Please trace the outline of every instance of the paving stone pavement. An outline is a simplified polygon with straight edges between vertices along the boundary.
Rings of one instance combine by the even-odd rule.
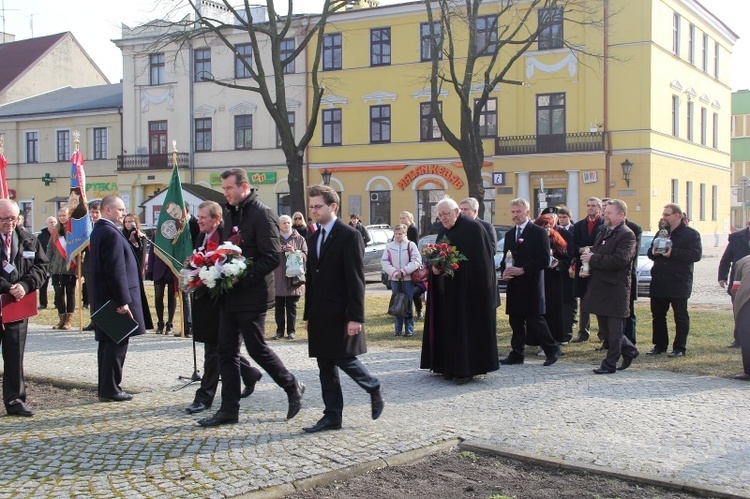
[[[523,366],[502,366],[500,370],[461,387],[418,369],[419,351],[375,348],[361,359],[385,384],[386,409],[378,422],[369,418],[369,396],[344,377],[346,405],[343,430],[307,436],[300,428],[315,422],[323,414],[316,365],[308,356],[305,342],[273,342],[273,347],[287,365],[308,387],[300,415],[286,422],[286,394],[265,375],[252,396],[242,402],[239,424],[207,429],[196,426],[197,417],[186,414],[183,408],[191,402],[196,384],[173,392],[183,384],[176,376],[192,374],[192,342],[151,334],[133,339],[126,363],[124,389],[138,393],[131,403],[100,403],[38,411],[32,419],[0,417],[0,497],[233,497],[276,486],[276,492],[293,490],[290,484],[457,439],[471,439],[518,451],[570,462],[603,466],[712,488],[750,497],[748,413],[750,384],[725,379],[642,370],[636,366],[614,376],[592,376],[590,366],[561,362],[545,369],[541,359],[532,358]],[[52,330],[32,325],[27,346],[26,367],[28,375],[89,384],[96,381],[96,346],[90,334]]]

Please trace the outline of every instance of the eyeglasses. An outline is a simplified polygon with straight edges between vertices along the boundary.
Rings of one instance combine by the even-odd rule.
[[[452,212],[441,212],[437,214],[441,217],[447,217],[454,213]]]
[[[673,213],[663,213],[662,215],[663,217],[667,217],[675,214],[675,212],[671,212]]]
[[[302,220],[302,217],[294,217],[294,220]]]
[[[310,205],[308,208],[311,210],[319,210],[323,207],[328,205],[323,204],[319,204],[317,205]]]
[[[18,221],[18,217],[2,217],[0,220],[1,223],[9,223],[16,222]]]

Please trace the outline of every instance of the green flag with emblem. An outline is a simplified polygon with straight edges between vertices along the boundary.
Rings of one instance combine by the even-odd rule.
[[[185,203],[176,161],[174,161],[172,174],[169,186],[163,202],[159,216],[155,234],[154,249],[156,256],[166,263],[172,272],[178,277],[185,261],[192,253],[192,242],[189,224],[189,218]]]

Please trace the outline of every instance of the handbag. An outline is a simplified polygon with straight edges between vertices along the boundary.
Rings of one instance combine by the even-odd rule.
[[[303,254],[300,250],[296,250],[290,253],[286,253],[286,266],[285,275],[288,277],[295,277],[304,276],[305,272],[305,267],[304,263]]]
[[[393,293],[390,300],[388,310],[388,314],[395,317],[401,318],[405,318],[407,315],[409,310],[411,299],[407,294],[398,292],[399,293]]]
[[[410,274],[411,281],[417,283],[422,282],[427,280],[429,269],[424,265],[422,265]]]
[[[290,283],[291,287],[296,288],[300,287],[301,286],[306,283],[305,275],[303,274],[299,276],[294,276],[290,278]]]

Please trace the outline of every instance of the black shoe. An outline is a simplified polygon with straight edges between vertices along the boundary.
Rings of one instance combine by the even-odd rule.
[[[206,410],[210,407],[202,403],[195,400],[192,404],[185,409],[187,413],[194,414]]]
[[[198,425],[205,427],[210,427],[223,425],[228,424],[234,424],[238,422],[238,414],[232,414],[220,411],[219,411],[209,418],[205,418],[198,421]]]
[[[633,360],[638,357],[639,353],[637,350],[633,356],[627,356],[623,355],[623,359],[621,365],[616,369],[619,370],[624,370],[631,366]]]
[[[585,335],[581,333],[579,333],[577,337],[574,339],[570,341],[573,343],[577,343],[589,341],[589,337],[591,337],[587,334]]]
[[[310,433],[314,433],[322,431],[331,430],[336,430],[341,429],[341,422],[337,423],[330,420],[323,416],[315,425],[307,427],[303,427],[303,431]]]
[[[272,339],[276,340],[283,339],[284,336],[283,333],[277,333]]]
[[[645,354],[648,355],[660,355],[666,352],[666,349],[662,349],[657,347],[655,347],[650,351]]]
[[[291,419],[295,417],[301,409],[302,405],[302,398],[305,391],[305,385],[298,380],[295,380],[295,385],[294,390],[288,393],[288,412],[286,418]]]
[[[394,335],[395,337],[399,337],[403,335],[402,334],[401,332],[395,332]]]
[[[375,420],[379,418],[382,413],[384,407],[383,392],[383,387],[382,382],[378,388],[374,391],[370,393],[371,397],[371,411],[372,419]]]
[[[47,305],[45,304],[46,305],[42,305],[38,306],[38,310],[42,310],[47,309]]]
[[[686,355],[686,351],[674,350],[672,352],[667,355],[667,357],[671,358],[675,358],[682,357]]]
[[[13,416],[30,417],[34,415],[34,413],[31,409],[26,406],[24,402],[18,400],[18,402],[8,406],[7,409],[7,413],[9,416]]]
[[[543,363],[543,366],[550,366],[554,364],[559,360],[561,352],[560,351],[559,346],[554,354],[547,356],[547,360]]]
[[[750,381],[750,373],[742,373],[744,374],[739,374],[734,376],[733,379],[745,381]]]
[[[164,325],[162,324],[158,324],[156,329],[155,334],[163,334],[164,332]]]
[[[164,329],[164,334],[167,335],[169,335],[173,333],[173,326],[169,324],[167,324],[165,331]],[[179,333],[176,335],[179,336]]]
[[[468,383],[472,381],[473,380],[473,376],[466,376],[464,377],[458,377],[454,378],[454,380],[455,384],[459,385],[463,385]]]
[[[500,364],[505,365],[523,364],[525,359],[521,358],[508,356],[507,358],[499,360]]]
[[[740,343],[736,340],[734,340],[729,346],[728,344],[728,348],[741,348],[741,347]]]
[[[608,350],[608,346],[606,346],[603,344],[593,350],[596,351],[606,351]]]
[[[592,369],[595,374],[612,374],[616,372],[616,370],[614,369],[608,369],[603,367],[599,367],[599,368]]]
[[[83,328],[83,331],[92,331],[96,328],[95,327],[93,323],[89,323],[86,327]]]
[[[250,396],[254,391],[257,383],[262,377],[262,373],[260,373],[257,379],[251,381],[251,383],[246,384],[245,387],[241,393],[241,398],[246,398]]]
[[[118,393],[110,396],[98,396],[100,402],[116,402],[129,401],[133,399],[133,395],[128,393],[124,391]]]

